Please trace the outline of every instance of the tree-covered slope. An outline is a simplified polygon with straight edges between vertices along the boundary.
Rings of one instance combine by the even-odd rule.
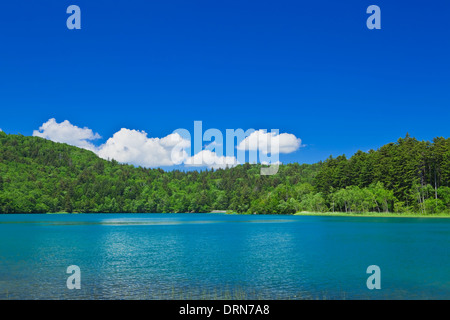
[[[214,209],[221,210],[235,210],[241,212],[249,210],[251,200],[276,192],[270,211],[281,213],[292,213],[295,209],[286,212],[273,208],[280,204],[279,195],[285,197],[285,188],[303,183],[312,183],[320,165],[304,165],[292,164],[281,167],[277,175],[269,177],[260,175],[260,166],[243,165],[234,168],[214,171],[210,170],[200,172],[164,171],[160,169],[146,169],[104,160],[99,158],[92,152],[64,144],[56,143],[40,138],[6,134],[0,131],[0,213],[54,212],[207,212]]]
[[[166,172],[160,169],[145,169],[100,159],[92,152],[64,144],[56,143],[40,138],[6,134],[0,131],[0,213],[69,212],[207,212],[213,210],[231,210],[243,213],[272,213],[287,214],[299,211],[336,211],[357,212],[374,211],[417,212],[426,214],[449,211],[450,203],[450,139],[437,138],[432,142],[418,141],[410,136],[366,153],[360,151],[349,159],[342,156],[311,165],[294,163],[280,166],[278,174],[271,176],[260,176],[260,165],[246,164],[227,169],[182,172],[177,170]]]
[[[396,143],[390,143],[381,147],[377,151],[371,150],[367,153],[359,151],[349,159],[344,156],[327,159],[322,167],[315,180],[315,189],[327,197],[328,205],[333,205],[341,211],[346,211],[353,206],[372,210],[380,210],[382,206],[384,211],[413,211],[423,213],[435,213],[448,211],[450,204],[450,140],[441,137],[433,139],[433,142],[419,141],[408,135],[404,138],[400,138]],[[373,190],[373,198],[363,194],[369,190],[377,187],[385,190]],[[382,197],[381,203],[375,204],[373,200]]]

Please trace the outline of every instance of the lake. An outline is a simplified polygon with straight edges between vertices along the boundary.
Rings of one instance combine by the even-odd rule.
[[[66,214],[36,215],[0,215],[0,299],[450,299],[450,219],[298,216],[198,214]],[[81,271],[81,290],[69,290],[65,284],[69,275],[66,271],[69,265],[78,265]],[[381,271],[381,290],[369,290],[365,284],[369,275],[366,271],[369,265],[378,265]]]

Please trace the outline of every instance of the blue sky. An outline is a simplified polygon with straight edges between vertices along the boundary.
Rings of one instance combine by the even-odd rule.
[[[165,137],[178,127],[192,130],[194,121],[202,120],[204,129],[276,129],[299,137],[305,146],[294,152],[280,156],[282,162],[314,163],[331,155],[352,154],[360,149],[366,151],[405,136],[407,132],[421,140],[431,139],[436,136],[449,137],[450,76],[450,3],[446,1],[432,1],[417,3],[413,1],[192,1],[69,1],[53,1],[27,1],[3,3],[0,9],[0,127],[4,132],[30,135],[49,119],[55,118],[58,123],[67,120],[78,127],[88,127],[103,137],[94,142],[100,145],[122,128],[145,130],[149,137]],[[67,30],[66,25],[66,8],[73,3],[81,8],[81,30]],[[373,3],[381,8],[381,30],[368,30],[366,8]]]

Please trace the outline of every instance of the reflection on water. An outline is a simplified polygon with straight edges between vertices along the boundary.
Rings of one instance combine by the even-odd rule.
[[[114,226],[127,225],[167,225],[190,224],[200,224],[223,223],[281,223],[292,222],[293,220],[284,219],[270,220],[248,220],[238,221],[216,220],[196,220],[190,221],[186,220],[166,219],[154,219],[150,218],[136,219],[129,219],[123,218],[121,219],[102,219],[98,221],[0,221],[0,224],[30,224],[46,226],[49,225],[61,226],[80,225],[110,225]]]
[[[91,215],[0,215],[0,299],[286,299],[420,299],[425,298],[450,299],[450,284],[447,267],[450,261],[450,256],[447,245],[450,238],[450,221],[446,219],[409,219],[273,216],[239,216],[216,214],[95,214]],[[372,264],[378,264],[382,271],[382,291],[371,291],[366,288],[366,267]],[[74,264],[81,268],[82,290],[68,290],[66,268]]]

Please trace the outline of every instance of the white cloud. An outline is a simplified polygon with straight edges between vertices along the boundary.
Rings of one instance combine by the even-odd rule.
[[[239,163],[235,157],[229,156],[219,156],[214,152],[210,150],[202,150],[194,156],[187,158],[184,164],[187,166],[207,166],[215,169],[220,168],[232,167],[238,165]]]
[[[87,128],[80,128],[71,124],[70,122],[66,120],[58,124],[55,119],[51,118],[38,129],[33,131],[33,136],[41,137],[55,142],[65,143],[82,148],[96,152],[96,147],[89,141],[99,139],[102,137],[97,133],[94,133],[91,129]]]
[[[117,132],[103,144],[98,147],[91,142],[102,137],[88,128],[79,128],[66,120],[58,124],[54,118],[47,121],[37,130],[33,131],[33,135],[57,142],[65,143],[95,152],[101,158],[146,167],[153,167],[170,166],[183,164],[187,166],[218,168],[232,167],[240,164],[236,157],[220,155],[214,151],[222,146],[214,141],[203,150],[193,156],[189,156],[188,152],[191,147],[191,141],[177,133],[173,133],[161,138],[149,137],[145,131],[132,130],[123,128]],[[281,134],[260,130],[252,133],[238,144],[237,149],[251,151],[260,151],[260,163],[267,164],[282,164],[278,160],[278,153],[292,153],[301,147],[301,140],[293,135],[285,133]],[[266,160],[269,153],[277,157],[274,159]]]
[[[296,137],[295,135],[286,133],[278,134],[275,132],[267,132],[264,130],[259,130],[252,133],[238,144],[237,148],[238,150],[253,151],[259,151],[263,154],[268,154],[291,153],[297,150],[301,147],[301,139]]]
[[[90,141],[102,138],[99,134],[94,132],[88,128],[80,128],[72,124],[67,120],[59,123],[53,118],[44,123],[38,130],[33,131],[33,136],[38,136],[56,142],[64,143],[89,150],[97,153],[99,157],[110,160],[114,159],[119,162],[132,164],[147,167],[170,166],[181,163],[189,157],[185,149],[190,147],[190,141],[182,138],[178,133],[174,133],[162,138],[148,138],[147,133],[143,131],[131,130],[123,128],[106,141],[106,143],[98,147]]]
[[[114,134],[113,137],[109,138],[106,143],[100,146],[98,150],[98,154],[101,158],[108,159],[114,159],[122,163],[127,163],[147,167],[170,166],[183,162],[188,157],[185,149],[190,147],[190,141],[182,138],[178,133],[174,133],[162,138],[148,138],[146,132],[122,128],[122,129]],[[172,152],[176,146],[178,151]]]

